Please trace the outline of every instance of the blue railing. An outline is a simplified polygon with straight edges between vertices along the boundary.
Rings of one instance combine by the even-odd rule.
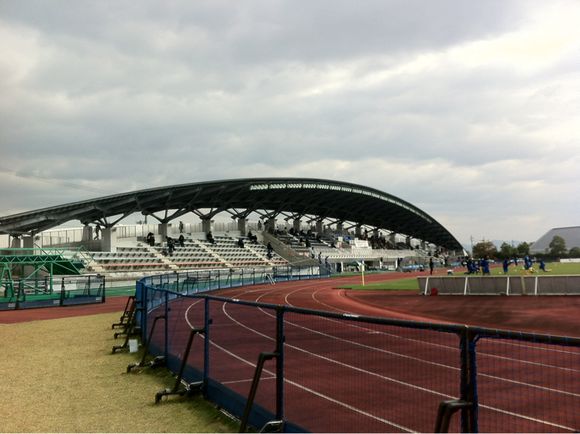
[[[143,339],[151,335],[149,350],[152,355],[163,357],[167,366],[188,385],[196,384],[205,397],[241,419],[244,429],[248,424],[258,428],[268,425],[287,431],[347,432],[376,431],[428,432],[437,429],[468,432],[535,431],[577,431],[580,427],[580,339],[511,332],[455,325],[394,320],[320,311],[239,300],[234,293],[225,299],[207,291],[272,282],[279,279],[304,279],[322,276],[320,272],[288,269],[271,272],[256,270],[236,273],[178,274],[150,277],[139,281],[137,295],[147,314],[141,316]],[[266,296],[276,286],[255,289]],[[152,330],[156,317],[163,317],[156,327]]]

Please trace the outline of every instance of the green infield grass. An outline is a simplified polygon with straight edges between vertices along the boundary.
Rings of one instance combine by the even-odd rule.
[[[418,282],[415,276],[411,278],[404,278],[395,280],[391,280],[380,282],[376,282],[363,285],[361,284],[348,285],[340,286],[340,288],[345,289],[352,289],[356,290],[360,289],[365,290],[398,291],[406,290],[413,291],[419,291]]]
[[[580,263],[569,263],[551,262],[546,264],[546,268],[547,272],[544,272],[539,269],[539,263],[534,263],[533,267],[535,274],[542,275],[575,275],[580,274]],[[516,266],[512,263],[509,267],[508,275],[517,275],[526,274],[526,271],[523,266],[523,261],[518,261],[518,266]],[[491,272],[492,275],[504,275],[501,262],[496,262],[497,267],[492,267]]]

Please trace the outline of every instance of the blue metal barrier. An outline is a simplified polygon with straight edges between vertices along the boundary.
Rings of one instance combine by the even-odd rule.
[[[188,384],[198,384],[205,397],[241,419],[243,426],[264,427],[290,432],[313,431],[353,432],[368,431],[433,431],[433,425],[457,432],[524,431],[577,431],[580,425],[580,339],[503,331],[457,325],[394,320],[320,311],[219,297],[210,294],[211,289],[241,286],[244,282],[267,283],[268,273],[246,271],[227,275],[223,272],[179,274],[144,278],[137,284],[137,294],[146,309],[142,319],[142,334],[148,335],[148,318],[165,312],[164,328],[151,337],[151,355],[165,357],[167,366]],[[321,274],[282,268],[271,275],[283,280],[313,278]],[[192,328],[201,336],[191,343],[186,337]]]

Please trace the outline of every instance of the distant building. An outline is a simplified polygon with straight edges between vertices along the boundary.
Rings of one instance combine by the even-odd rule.
[[[530,248],[530,253],[547,253],[550,249],[549,245],[555,236],[561,236],[565,241],[566,249],[569,250],[574,247],[580,247],[580,226],[576,226],[572,227],[553,228],[534,242]]]

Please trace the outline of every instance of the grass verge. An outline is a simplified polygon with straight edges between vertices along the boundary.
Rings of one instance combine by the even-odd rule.
[[[534,262],[533,267],[536,275],[576,275],[580,274],[580,263],[569,263],[551,262],[546,264],[546,268],[549,272],[544,272],[539,269],[539,264]],[[525,274],[525,270],[523,266],[523,262],[521,259],[516,267],[512,262],[509,267],[507,275],[520,275]],[[490,270],[492,275],[504,275],[501,265],[501,261],[498,261],[499,267],[494,267]]]
[[[414,278],[406,278],[395,280],[391,280],[380,282],[376,282],[363,285],[357,284],[340,286],[340,288],[346,289],[361,290],[371,290],[394,291],[401,291],[406,290],[413,291],[417,291],[419,290],[417,278],[413,277]]]
[[[153,397],[157,391],[173,385],[174,379],[166,369],[146,370],[129,374],[125,373],[127,365],[138,360],[138,354],[121,353],[111,354],[112,346],[121,343],[114,339],[110,325],[118,320],[120,313],[115,313],[14,324],[0,324],[1,367],[0,388],[4,397],[0,402],[3,432],[235,432],[239,427],[201,398],[171,398],[155,406]]]

